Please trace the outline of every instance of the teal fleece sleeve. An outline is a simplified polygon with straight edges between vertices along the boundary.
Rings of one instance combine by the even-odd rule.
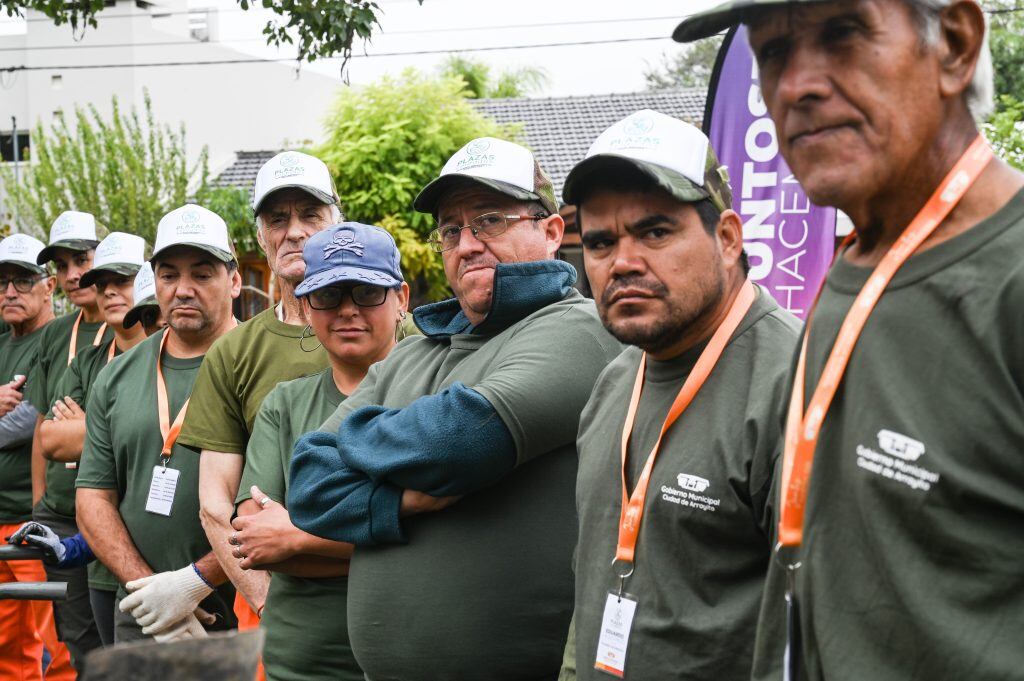
[[[422,397],[401,410],[368,405],[351,413],[342,424],[337,435],[321,432],[308,433],[297,441],[291,463],[287,505],[292,519],[298,528],[327,539],[363,545],[404,542],[399,517],[402,490],[412,489],[434,496],[464,495],[494,484],[516,466],[515,446],[511,433],[490,403],[480,394],[460,383],[455,383],[438,394]]]

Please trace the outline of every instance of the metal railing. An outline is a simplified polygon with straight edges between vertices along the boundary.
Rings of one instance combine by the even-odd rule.
[[[61,601],[66,600],[67,594],[67,582],[7,582],[0,584],[0,600],[18,600]],[[0,544],[0,561],[42,560],[44,553],[41,548],[29,546],[14,546],[6,544]]]

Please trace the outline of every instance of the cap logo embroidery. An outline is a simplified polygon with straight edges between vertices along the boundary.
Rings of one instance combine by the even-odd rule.
[[[201,223],[201,219],[198,211],[192,210],[187,210],[181,214],[181,222],[176,229],[176,233],[180,235],[191,234],[199,234],[205,231],[204,227]]]
[[[329,258],[336,253],[340,251],[345,251],[350,252],[359,257],[363,257],[365,245],[360,242],[356,242],[353,230],[340,230],[334,236],[330,244],[324,247],[323,252],[325,258]]]
[[[53,225],[51,230],[52,236],[55,239],[73,230],[74,226],[73,222],[69,216],[65,215],[61,215]]]
[[[654,127],[655,120],[649,116],[636,116],[623,121],[620,127],[620,134],[607,142],[609,149],[615,150],[634,149],[647,150],[654,149],[660,146],[662,140],[660,136],[650,134]]]
[[[488,165],[493,165],[496,161],[496,155],[487,153],[491,146],[489,140],[479,139],[471,142],[465,147],[465,157],[459,160],[455,171],[461,171],[466,169]]]
[[[625,121],[623,128],[623,133],[628,136],[634,136],[645,135],[653,128],[654,122],[649,116],[638,116]]]
[[[305,172],[305,168],[301,164],[301,160],[297,154],[287,153],[281,156],[279,160],[280,169],[274,172],[275,179],[277,179],[299,175]]]

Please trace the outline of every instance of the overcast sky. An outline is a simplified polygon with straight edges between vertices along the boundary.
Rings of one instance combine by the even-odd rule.
[[[387,72],[396,73],[409,66],[430,70],[445,58],[444,51],[483,48],[488,50],[464,53],[469,57],[483,60],[498,70],[525,66],[542,68],[551,80],[540,96],[578,95],[643,90],[643,74],[648,65],[658,64],[663,54],[678,51],[679,47],[668,37],[681,16],[715,4],[720,0],[633,0],[627,3],[596,3],[591,0],[521,0],[505,3],[483,0],[426,0],[422,6],[415,0],[378,0],[383,10],[382,26],[367,49],[369,56],[358,56],[350,62],[350,77],[352,84],[371,82]],[[278,52],[266,47],[260,32],[268,14],[265,10],[240,11],[234,0],[188,0],[189,8],[217,6],[225,9],[221,12],[219,40],[237,49],[260,57],[288,57],[294,48]],[[329,60],[306,67],[327,74],[338,76],[338,61]],[[7,21],[0,20],[0,33],[23,30]],[[551,47],[523,47],[519,46],[565,44]]]

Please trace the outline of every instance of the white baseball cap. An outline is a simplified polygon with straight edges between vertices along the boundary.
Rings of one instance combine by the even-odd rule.
[[[0,264],[12,264],[37,274],[45,273],[46,269],[38,263],[38,255],[45,247],[42,241],[25,234],[14,234],[0,240]]]
[[[563,186],[563,197],[567,203],[579,203],[581,187],[602,180],[613,184],[625,169],[632,168],[651,178],[661,188],[680,201],[693,202],[710,199],[721,212],[730,207],[731,195],[726,170],[719,165],[709,140],[700,129],[679,119],[645,108],[610,126],[593,142],[585,158],[570,171]]]
[[[235,261],[234,253],[230,243],[227,226],[223,219],[215,213],[201,206],[193,204],[187,204],[166,214],[159,222],[157,228],[156,241],[151,261],[155,261],[162,252],[174,246],[185,245],[201,249],[228,263]]]
[[[558,207],[550,180],[540,167],[532,153],[524,147],[514,143],[490,137],[482,137],[470,141],[452,156],[443,167],[439,176],[424,187],[414,201],[414,207],[417,211],[434,215],[443,196],[451,187],[468,182],[479,184],[518,200],[539,202],[551,213],[557,213]]]
[[[75,251],[85,251],[95,248],[99,242],[97,235],[96,220],[92,214],[78,211],[63,211],[51,225],[48,245],[39,253],[37,263],[41,265],[53,259],[55,248],[66,248]]]
[[[147,308],[159,306],[156,299],[154,272],[150,263],[146,261],[136,275],[133,288],[133,306],[126,314],[122,323],[125,328],[129,328],[139,321]]]
[[[100,242],[95,251],[92,269],[81,276],[80,286],[91,286],[103,271],[112,272],[128,276],[135,275],[145,261],[146,242],[142,237],[122,232],[112,232]]]
[[[338,200],[329,170],[324,162],[310,155],[296,151],[285,151],[268,160],[258,171],[254,186],[253,207],[254,213],[258,215],[263,202],[272,193],[283,188],[296,188],[306,191],[324,204],[335,204]]]

